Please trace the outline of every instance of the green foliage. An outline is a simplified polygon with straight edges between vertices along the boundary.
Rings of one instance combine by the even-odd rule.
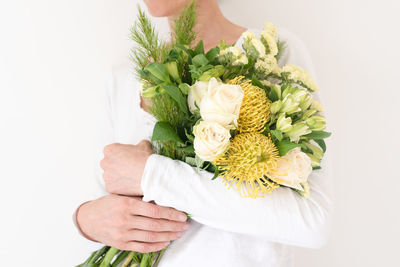
[[[318,139],[314,140],[321,148],[324,153],[326,152],[326,145],[324,140],[322,139]]]
[[[279,39],[277,43],[278,49],[278,55],[277,53],[276,58],[278,61],[281,57],[283,53],[286,48],[286,42],[280,40]]]
[[[278,141],[282,141],[283,137],[283,135],[281,131],[279,130],[271,130],[270,132]]]
[[[186,97],[184,97],[184,96],[179,88],[173,85],[161,85],[161,89],[162,87],[174,101],[175,100],[180,110],[186,114],[187,115],[189,115],[189,110],[188,110]]]
[[[151,61],[155,62],[159,62],[166,55],[167,49],[166,45],[160,40],[158,34],[155,29],[152,25],[150,20],[143,10],[138,5],[138,16],[137,20],[132,28],[130,32],[131,38],[137,45],[132,51],[131,58],[135,64],[137,70],[141,70]]]
[[[184,143],[182,141],[174,129],[169,123],[165,122],[157,122],[155,125],[153,130],[152,141],[173,141],[179,143]]]
[[[302,145],[295,143],[291,142],[287,140],[283,140],[276,143],[276,147],[277,147],[279,151],[279,155],[282,156],[286,155],[289,151],[297,147],[299,147]]]
[[[195,39],[197,34],[194,30],[194,26],[196,25],[197,19],[196,10],[197,8],[195,0],[192,0],[189,4],[174,21],[173,30],[173,38],[175,44],[184,45],[190,46]]]
[[[171,81],[169,77],[169,72],[167,68],[164,64],[157,62],[153,62],[144,67],[144,71],[146,71],[149,73],[150,73],[153,82],[154,81],[156,83],[171,83]]]
[[[331,136],[331,134],[330,132],[320,131],[312,131],[311,133],[303,136],[304,137],[310,139],[319,140],[327,138]]]

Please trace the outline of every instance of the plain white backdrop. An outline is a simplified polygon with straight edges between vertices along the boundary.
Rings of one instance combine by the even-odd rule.
[[[45,266],[70,267],[80,263],[88,254],[89,249],[75,231],[71,218],[72,213],[78,204],[90,196],[90,188],[94,186],[93,161],[96,110],[98,106],[100,93],[104,88],[106,75],[112,66],[127,60],[132,44],[127,36],[135,18],[137,0],[57,0],[16,0],[10,1],[0,0],[0,173],[1,177],[0,196],[0,248],[1,266]],[[323,1],[317,0],[276,1],[270,0],[223,0],[221,4],[224,14],[234,22],[243,26],[261,28],[266,20],[297,34],[308,46],[316,68],[322,101],[325,106],[330,130],[334,132],[328,147],[334,168],[336,207],[331,239],[325,247],[319,250],[296,249],[298,267],[399,266],[398,256],[400,231],[399,115],[400,98],[399,77],[400,48],[399,25],[400,2],[396,1],[346,0]],[[157,18],[156,22],[162,32],[166,31],[164,21]]]

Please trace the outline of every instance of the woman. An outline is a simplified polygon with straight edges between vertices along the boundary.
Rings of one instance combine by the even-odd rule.
[[[143,252],[157,251],[164,248],[174,240],[162,259],[161,266],[241,266],[290,266],[294,263],[291,254],[291,246],[319,247],[326,241],[329,229],[329,215],[331,208],[331,201],[329,179],[325,172],[326,166],[321,170],[315,171],[309,179],[312,196],[306,201],[290,189],[280,188],[264,198],[254,199],[241,198],[236,190],[228,190],[219,179],[211,181],[212,174],[205,171],[198,172],[188,164],[153,154],[149,141],[139,141],[150,137],[155,120],[147,111],[147,107],[152,104],[141,99],[138,82],[134,80],[134,76],[128,67],[122,66],[114,71],[107,91],[104,128],[104,157],[100,163],[103,173],[104,186],[106,190],[103,194],[110,194],[82,204],[76,212],[77,227],[86,238],[122,249]],[[241,47],[242,41],[241,35],[246,29],[232,23],[224,17],[219,8],[216,0],[198,0],[198,9],[197,40],[203,39],[206,50],[217,45],[221,39]],[[307,51],[299,40],[287,31],[279,28],[280,39],[288,44],[279,64],[292,63],[313,71]],[[189,0],[144,0],[151,15],[159,17],[168,17],[170,26],[173,22],[173,17],[185,7]],[[189,226],[184,213],[179,211],[185,211],[193,216]],[[259,30],[250,30],[259,35]],[[155,201],[156,205],[146,201]]]

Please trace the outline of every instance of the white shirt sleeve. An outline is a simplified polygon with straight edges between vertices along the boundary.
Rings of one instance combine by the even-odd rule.
[[[310,197],[305,199],[289,188],[281,187],[263,198],[253,199],[242,197],[234,188],[228,189],[224,184],[222,178],[211,180],[213,174],[202,170],[198,171],[186,163],[158,155],[151,155],[146,164],[141,184],[144,194],[144,201],[154,201],[160,205],[173,207],[190,214],[193,220],[208,226],[237,233],[253,235],[275,242],[291,245],[315,248],[323,245],[327,240],[330,227],[330,216],[332,212],[332,190],[330,172],[330,165],[326,154],[322,162],[322,169],[313,171],[309,178],[310,192]],[[303,43],[293,36],[289,37],[288,50],[283,56],[283,60],[304,68],[314,76],[314,72],[308,52]]]

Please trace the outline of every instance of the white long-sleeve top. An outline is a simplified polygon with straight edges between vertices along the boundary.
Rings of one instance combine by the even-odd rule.
[[[147,160],[141,184],[145,201],[155,201],[158,205],[169,206],[188,213],[192,216],[191,226],[180,239],[173,242],[166,252],[159,266],[166,267],[189,266],[193,267],[214,266],[240,267],[247,266],[293,266],[292,246],[316,248],[324,244],[328,237],[330,216],[332,206],[331,181],[326,156],[322,163],[322,169],[313,171],[309,178],[310,190],[310,199],[304,199],[291,189],[278,187],[273,193],[258,199],[244,198],[233,188],[229,189],[224,185],[221,177],[211,181],[213,174],[206,171],[200,171],[183,162],[154,154]],[[117,66],[112,72],[105,94],[105,108],[99,133],[102,137],[99,145],[98,160],[102,158],[102,150],[105,145],[112,143],[136,144],[143,139],[150,139],[156,119],[140,107],[140,87],[129,64]],[[279,62],[281,66],[287,63],[295,64],[307,70],[315,77],[309,54],[305,46],[297,37],[287,30],[279,29],[279,39],[286,42],[286,49]],[[101,188],[98,195],[105,194],[100,168],[98,168],[97,178]],[[240,48],[243,41],[241,37],[236,44]],[[260,30],[250,30],[259,35]]]

